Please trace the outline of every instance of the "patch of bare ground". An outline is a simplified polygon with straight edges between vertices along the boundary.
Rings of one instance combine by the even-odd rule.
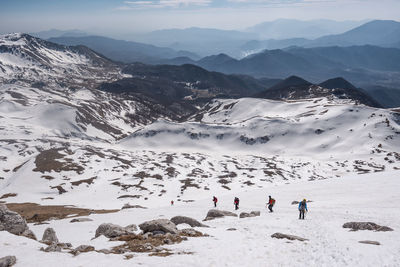
[[[177,244],[189,239],[186,237],[204,237],[209,236],[197,231],[191,229],[192,234],[187,233],[183,232],[179,234],[159,234],[155,235],[151,234],[135,234],[125,235],[118,237],[110,239],[112,241],[122,241],[126,243],[116,246],[111,249],[111,253],[117,254],[121,254],[129,252],[144,253],[151,253],[148,255],[157,256],[168,256],[177,253],[174,253],[170,250],[161,246],[168,245]],[[176,252],[179,254],[180,252]]]
[[[119,196],[117,199],[132,198],[139,198],[143,196],[139,195],[121,195],[123,196]]]
[[[187,178],[187,179],[180,180],[180,181],[183,185],[181,187],[181,193],[183,193],[187,188],[192,187],[199,189],[200,187],[199,185],[194,183],[195,180],[191,178]]]
[[[89,185],[93,183],[93,181],[98,177],[92,177],[92,178],[80,180],[79,181],[71,182],[71,185],[75,186],[79,186],[80,184],[85,183]]]
[[[54,205],[41,205],[34,203],[6,203],[7,207],[12,211],[19,213],[28,223],[40,223],[49,220],[50,218],[55,219],[63,219],[67,217],[70,218],[76,217],[87,216],[91,214],[101,214],[118,212],[120,210],[97,210],[91,209],[77,208],[72,206]]]
[[[56,179],[54,177],[47,175],[42,175],[41,177],[47,180],[51,180]]]
[[[3,199],[11,197],[16,197],[17,195],[17,193],[7,193],[3,195],[0,197],[0,199]]]
[[[74,171],[79,174],[80,174],[84,171],[83,167],[75,163],[74,163],[72,159],[65,158],[65,156],[59,152],[65,149],[63,148],[53,148],[51,149],[42,151],[35,159],[36,168],[32,171],[43,172],[41,173],[56,171],[54,172],[69,171]]]

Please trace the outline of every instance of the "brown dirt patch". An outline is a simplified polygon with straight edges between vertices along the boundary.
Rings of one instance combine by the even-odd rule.
[[[17,195],[17,193],[7,193],[3,195],[0,197],[0,199],[3,199],[11,197],[16,197]]]
[[[70,183],[74,186],[78,186],[83,183],[85,183],[89,185],[93,183],[93,181],[98,177],[92,177],[92,178],[80,180],[78,181],[72,182]]]
[[[36,168],[32,171],[43,172],[41,173],[56,171],[54,172],[69,171],[74,171],[80,174],[84,171],[83,167],[75,163],[70,159],[64,159],[65,155],[62,154],[58,151],[64,150],[64,148],[52,148],[54,149],[45,150],[40,153],[35,160]],[[62,159],[65,161],[58,161]]]
[[[51,218],[56,219],[63,219],[67,217],[70,218],[83,216],[87,216],[91,214],[101,214],[118,212],[120,210],[98,210],[78,208],[72,206],[54,205],[41,205],[34,203],[6,203],[7,207],[11,210],[18,213],[29,223],[34,223],[46,221]]]

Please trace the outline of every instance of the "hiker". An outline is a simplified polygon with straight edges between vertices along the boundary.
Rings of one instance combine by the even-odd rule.
[[[276,201],[275,202],[275,198],[274,200],[270,195],[269,197],[268,208],[270,212],[273,212],[273,209],[272,209]]]
[[[174,201],[172,199],[171,201],[171,206],[175,205],[174,204]]]
[[[214,207],[217,207],[217,204],[218,200],[214,195],[213,198]]]
[[[304,200],[300,202],[298,207],[299,213],[299,219],[303,219],[304,221],[305,211],[309,212],[308,211],[307,207],[307,203],[306,199],[302,199]]]
[[[237,197],[236,196],[234,200],[235,210],[238,210],[239,208],[239,198]]]

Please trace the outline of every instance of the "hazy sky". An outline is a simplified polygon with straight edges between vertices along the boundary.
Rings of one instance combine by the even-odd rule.
[[[0,0],[0,32],[33,32],[51,29],[79,29],[93,33],[99,33],[113,35],[148,31],[157,29],[172,28],[202,27],[228,29],[242,29],[260,22],[274,20],[280,18],[291,18],[304,20],[317,19],[352,20],[375,19],[389,19],[400,20],[400,0],[132,0],[128,1],[112,0]]]

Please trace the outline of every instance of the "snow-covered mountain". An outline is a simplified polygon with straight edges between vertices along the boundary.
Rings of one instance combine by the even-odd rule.
[[[53,86],[60,86],[93,88],[102,82],[115,80],[123,76],[120,72],[120,67],[116,64],[93,51],[83,46],[70,47],[59,45],[25,34],[16,33],[14,34],[0,35],[0,81],[4,83],[23,82],[30,85],[42,86],[45,84]]]
[[[64,242],[72,242],[74,246],[89,244],[96,246],[97,250],[75,257],[62,253],[57,256],[38,251],[41,244],[30,240],[25,243],[20,237],[0,232],[0,247],[4,244],[6,252],[17,254],[20,265],[37,266],[43,264],[36,259],[45,259],[48,264],[102,266],[111,264],[117,266],[124,265],[126,258],[144,265],[159,265],[160,261],[139,253],[129,255],[129,250],[115,250],[105,257],[99,249],[121,245],[121,241],[110,241],[104,238],[91,240],[98,225],[107,222],[126,225],[152,219],[180,215],[189,215],[200,220],[208,209],[212,195],[218,195],[222,209],[230,209],[233,196],[241,196],[241,208],[263,210],[260,218],[230,219],[222,218],[203,231],[211,236],[169,247],[172,254],[176,252],[177,262],[168,261],[168,265],[186,266],[191,262],[198,267],[200,258],[205,259],[205,265],[222,265],[216,259],[221,251],[216,247],[226,247],[232,240],[239,243],[233,250],[239,251],[252,242],[247,236],[255,237],[257,244],[264,244],[266,236],[276,231],[303,231],[310,239],[310,247],[320,255],[324,255],[328,243],[335,236],[327,257],[312,256],[312,265],[350,265],[358,262],[352,257],[356,252],[349,252],[353,239],[343,241],[336,237],[336,224],[346,220],[376,220],[381,215],[385,216],[382,222],[396,228],[400,223],[384,209],[380,209],[382,203],[391,197],[398,182],[394,177],[400,169],[400,110],[387,110],[365,106],[350,99],[342,99],[334,96],[277,101],[257,98],[215,99],[204,106],[196,106],[197,112],[187,117],[176,115],[177,109],[170,109],[151,98],[140,94],[113,94],[94,89],[103,81],[110,82],[123,78],[120,66],[84,47],[67,47],[55,45],[23,34],[1,36],[0,64],[0,201],[23,213],[33,231],[39,236],[44,229],[43,223],[55,228]],[[305,193],[315,200],[316,219],[309,225],[292,227],[293,222],[291,201],[303,198]],[[266,192],[277,194],[278,208],[275,220],[266,226],[269,216],[263,211]],[[305,248],[289,243],[273,243],[268,236],[268,246],[279,245],[279,252],[287,250],[296,258]],[[69,216],[83,216],[64,204],[80,208],[92,221],[80,222],[71,226]],[[384,257],[386,266],[399,261],[386,257],[391,252],[381,251],[378,257],[368,257],[361,262],[376,263]],[[354,214],[328,207],[336,195],[341,197],[340,204],[346,203]],[[375,191],[364,181],[381,190],[374,196],[373,213],[364,212],[370,205],[364,195]],[[394,242],[390,236],[380,236],[393,251],[398,251],[398,234],[394,233]],[[247,257],[230,260],[231,264],[249,265],[252,255],[262,259],[260,251]],[[335,210],[335,225],[327,223],[323,220],[331,210]],[[226,229],[234,226],[238,232],[226,239]],[[272,259],[277,265],[288,264],[280,256]],[[128,201],[134,209],[120,210]],[[24,255],[19,252],[21,243],[25,244]],[[211,248],[219,252],[209,254],[205,248]],[[360,187],[353,193],[350,188],[356,186]],[[379,185],[379,178],[387,181]],[[175,206],[170,206],[171,199],[175,201]],[[359,174],[368,174],[366,180]],[[108,215],[94,213],[114,212]],[[159,252],[154,247],[149,252]],[[306,265],[307,261],[301,260],[301,265]],[[103,261],[94,260],[98,255]]]

